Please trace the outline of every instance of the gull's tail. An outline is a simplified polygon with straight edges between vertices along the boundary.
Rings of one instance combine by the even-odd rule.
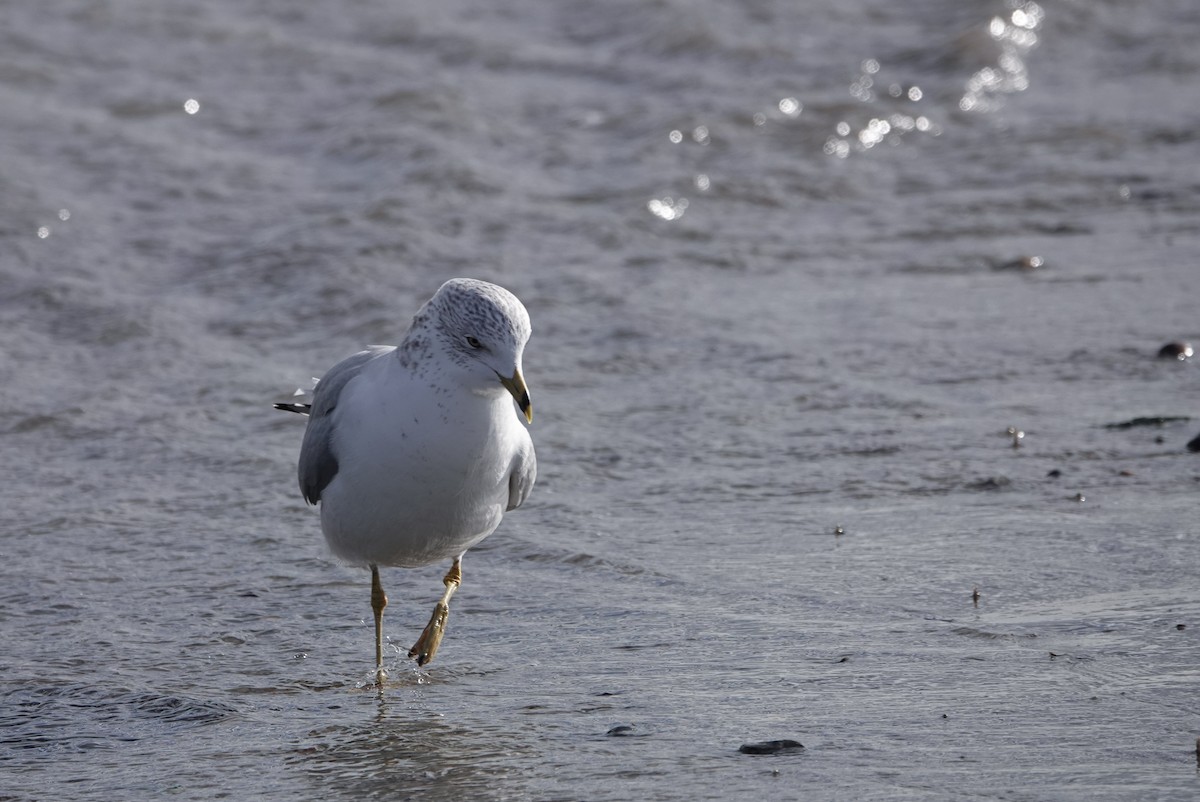
[[[272,406],[278,410],[291,412],[306,415],[310,414],[311,404],[305,403],[276,403]]]

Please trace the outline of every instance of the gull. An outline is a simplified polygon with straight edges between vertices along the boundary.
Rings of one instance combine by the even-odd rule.
[[[322,530],[332,554],[347,563],[371,569],[377,682],[381,687],[386,674],[383,667],[382,616],[388,600],[380,581],[379,566],[417,567],[452,559],[443,581],[446,588],[429,621],[408,654],[422,667],[435,657],[445,632],[451,598],[462,582],[462,555],[496,529],[504,514],[525,502],[536,479],[536,457],[526,423],[532,423],[532,406],[522,371],[522,355],[531,330],[527,310],[512,293],[494,284],[474,279],[451,279],[419,309],[399,346],[372,346],[337,363],[317,383],[310,403],[275,404],[275,408],[309,415],[297,469],[302,498],[319,507]]]

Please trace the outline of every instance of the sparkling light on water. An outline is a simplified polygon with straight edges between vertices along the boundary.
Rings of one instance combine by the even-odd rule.
[[[652,214],[664,220],[670,221],[678,219],[683,215],[689,203],[686,198],[675,199],[669,196],[659,199],[652,199],[647,203],[647,207]]]
[[[870,120],[867,126],[858,133],[858,138],[861,144],[866,148],[870,148],[882,141],[891,130],[891,126],[889,122],[885,120],[875,118]]]
[[[200,104],[195,98],[189,98],[184,102],[183,107],[185,112],[190,115],[194,115],[200,110]]]
[[[907,134],[918,132],[935,136],[941,133],[941,128],[924,115],[917,116],[905,111],[906,104],[921,102],[926,95],[919,85],[884,81],[885,69],[879,60],[871,58],[860,62],[860,74],[850,85],[848,93],[857,100],[872,107],[872,115],[864,120],[844,119],[836,123],[833,134],[826,139],[823,150],[826,155],[844,159],[853,153],[867,151],[884,142],[895,145]],[[988,75],[979,76],[980,81],[986,80]],[[892,108],[891,113],[880,113]]]
[[[964,111],[988,111],[996,108],[1006,95],[1023,91],[1029,87],[1029,78],[1024,56],[1039,41],[1035,30],[1043,23],[1044,11],[1037,3],[1030,0],[1013,0],[1009,17],[994,16],[987,25],[988,34],[1001,48],[995,64],[984,67],[975,73],[967,80],[964,93],[959,102],[959,108]]]
[[[863,75],[849,86],[850,95],[861,102],[870,102],[873,98],[872,88],[874,84],[873,79],[868,75]]]
[[[830,137],[825,144],[823,150],[826,155],[834,156],[840,158],[846,158],[850,152],[850,147],[847,140],[834,137]]]

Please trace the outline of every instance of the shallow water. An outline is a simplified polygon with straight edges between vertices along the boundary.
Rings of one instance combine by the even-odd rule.
[[[555,3],[356,3],[353,7],[116,1],[0,6],[0,320],[5,562],[0,567],[0,798],[116,798],[751,799],[1192,799],[1200,789],[1196,758],[1200,599],[1195,514],[1200,465],[1184,445],[1199,432],[1197,361],[1156,359],[1163,342],[1200,339],[1194,294],[1200,250],[1199,12],[1182,0],[1023,3]],[[294,483],[302,421],[269,408],[362,344],[396,341],[419,302],[455,274],[494,279],[523,298],[536,330],[526,354],[541,475],[531,501],[467,558],[446,641],[435,664],[420,670],[402,657],[436,600],[445,566],[386,572],[391,681],[381,694],[368,688],[372,653],[367,575],[332,562]],[[789,737],[806,749],[767,757],[739,754],[741,744]]]

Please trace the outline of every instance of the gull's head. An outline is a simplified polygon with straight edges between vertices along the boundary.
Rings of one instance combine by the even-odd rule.
[[[425,328],[440,351],[465,372],[471,382],[482,388],[500,386],[511,393],[526,420],[532,422],[532,409],[528,391],[522,373],[523,350],[531,332],[529,316],[523,304],[508,290],[485,281],[458,278],[447,281],[418,313],[414,326]]]

